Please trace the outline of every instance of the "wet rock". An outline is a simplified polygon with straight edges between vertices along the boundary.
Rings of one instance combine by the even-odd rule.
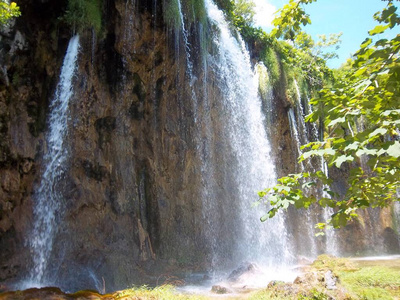
[[[58,288],[52,287],[48,287],[44,288],[34,288],[22,291],[11,292],[7,292],[0,294],[0,300],[28,300],[32,299],[51,300],[70,300],[74,299],[89,300],[101,300],[99,299],[109,300],[116,299],[118,295],[102,295],[95,291],[80,291],[73,294],[68,294],[64,292]]]
[[[326,288],[329,290],[333,290],[337,289],[336,282],[337,284],[337,278],[330,269],[324,274],[324,279]]]
[[[251,263],[246,263],[241,266],[233,271],[231,273],[228,277],[228,279],[230,282],[234,282],[239,280],[240,277],[246,274],[258,272],[258,268],[255,264]]]
[[[107,175],[108,173],[106,168],[97,163],[98,164],[95,164],[87,160],[82,160],[81,164],[84,170],[85,174],[89,177],[94,179],[99,182],[103,180]]]
[[[228,289],[226,287],[219,285],[215,285],[213,286],[212,287],[211,292],[218,294],[226,294],[228,293]]]
[[[382,236],[388,253],[399,253],[400,251],[400,238],[398,234],[394,229],[390,227],[386,227],[383,231]]]
[[[32,169],[34,165],[34,163],[32,159],[26,158],[28,159],[25,159],[21,162],[20,169],[23,174],[28,174]]]
[[[295,284],[302,284],[304,282],[304,278],[302,276],[298,276],[298,278],[297,276],[293,282]]]

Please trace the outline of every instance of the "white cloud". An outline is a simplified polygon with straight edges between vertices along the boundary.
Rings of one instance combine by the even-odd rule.
[[[260,26],[264,29],[271,29],[272,27],[272,21],[274,18],[274,14],[277,9],[276,7],[268,2],[268,0],[253,0],[253,1],[256,5],[255,9],[256,13],[254,20],[256,26]]]

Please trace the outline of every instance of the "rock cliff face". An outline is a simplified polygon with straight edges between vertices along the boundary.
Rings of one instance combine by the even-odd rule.
[[[199,152],[202,136],[207,134],[206,127],[194,126],[198,115],[209,115],[211,120],[219,120],[221,90],[216,82],[213,68],[206,65],[200,54],[204,35],[213,30],[194,23],[188,26],[188,37],[192,52],[192,75],[188,70],[188,62],[184,55],[186,45],[181,33],[167,28],[163,19],[163,1],[141,1],[104,0],[104,33],[97,37],[89,30],[82,35],[78,70],[74,79],[74,94],[70,106],[69,133],[67,137],[68,153],[68,171],[62,185],[57,187],[64,200],[56,217],[58,227],[46,272],[46,282],[68,290],[85,289],[111,290],[148,282],[150,268],[156,275],[170,266],[182,266],[203,269],[211,264],[210,246],[207,242],[203,203],[204,183],[200,180],[202,171],[200,164],[205,157],[213,164],[230,164],[217,155],[211,157]],[[29,277],[32,261],[27,241],[32,230],[34,200],[32,195],[40,180],[43,154],[47,146],[45,136],[49,102],[55,90],[63,58],[71,33],[59,27],[57,21],[65,6],[64,1],[47,0],[35,1],[20,0],[22,15],[8,32],[2,34],[1,47],[0,132],[0,282],[10,285]],[[296,149],[291,138],[287,112],[289,106],[283,89],[275,92],[273,104],[274,114],[271,118],[271,145],[279,176],[293,170]],[[220,236],[218,242],[225,251],[231,245],[224,240],[233,240],[235,235],[227,230],[226,236]],[[218,142],[220,125],[215,123],[214,150],[218,154]],[[209,99],[209,105],[191,102],[194,93],[201,102],[206,94]],[[387,229],[384,236],[392,242],[396,234]],[[229,192],[221,189],[217,196],[223,199],[230,196]],[[217,182],[227,175],[217,170],[214,177]],[[295,231],[296,223],[289,221],[293,236],[300,240]],[[225,225],[228,229],[235,220],[227,220]],[[384,228],[391,228],[389,224],[383,224]],[[193,84],[193,81],[209,84]]]
[[[56,218],[59,224],[48,266],[46,282],[67,289],[103,288],[103,280],[108,289],[122,288],[134,283],[149,282],[143,271],[149,264],[155,272],[161,272],[159,265],[204,265],[208,263],[200,218],[201,210],[198,156],[193,139],[193,105],[189,100],[192,94],[188,76],[184,42],[180,33],[166,28],[162,14],[162,1],[105,1],[105,36],[100,38],[89,31],[82,36],[78,70],[74,80],[74,94],[70,107],[69,134],[67,138],[68,155],[68,173],[61,186],[56,187],[64,200]],[[10,284],[29,276],[32,263],[27,242],[32,231],[33,215],[33,189],[40,183],[41,163],[46,146],[45,133],[50,100],[57,84],[59,72],[70,34],[57,26],[57,18],[61,15],[63,6],[57,1],[36,1],[33,5],[26,1],[20,1],[22,16],[10,32],[3,36],[3,77],[1,97],[1,195],[0,241],[2,250],[0,280]],[[198,25],[193,23],[189,37],[193,49],[200,51]],[[193,76],[201,80],[203,69],[197,67]],[[201,65],[201,57],[195,55],[193,65]],[[215,95],[219,92],[211,87],[209,92]]]

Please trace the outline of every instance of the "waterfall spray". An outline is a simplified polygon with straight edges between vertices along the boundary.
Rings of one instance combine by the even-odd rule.
[[[252,209],[252,204],[257,198],[257,191],[269,186],[275,181],[276,177],[272,160],[270,156],[270,146],[265,129],[265,120],[261,108],[261,100],[258,95],[258,84],[257,77],[252,70],[249,55],[242,40],[233,37],[222,13],[211,0],[205,0],[206,8],[209,19],[218,29],[214,32],[213,41],[218,50],[217,54],[209,60],[209,65],[214,69],[223,98],[223,103],[219,103],[223,112],[218,123],[219,137],[218,142],[220,148],[215,151],[215,155],[219,161],[219,171],[223,177],[218,184],[228,191],[220,194],[231,198],[218,200],[220,207],[210,206],[217,210],[222,211],[216,226],[223,227],[227,224],[221,224],[225,218],[227,223],[233,220],[231,227],[227,229],[235,240],[229,249],[229,253],[238,264],[242,261],[254,261],[268,266],[279,265],[286,265],[292,258],[288,248],[287,233],[283,217],[279,215],[265,223],[261,223],[256,210]],[[228,254],[220,251],[216,256],[223,257]],[[205,213],[212,214],[212,210]]]
[[[33,196],[34,202],[34,226],[29,238],[34,264],[30,276],[31,283],[41,286],[45,284],[45,274],[50,254],[51,255],[53,244],[53,240],[57,230],[57,219],[61,214],[63,198],[59,189],[65,177],[68,154],[68,149],[65,143],[65,139],[68,133],[69,104],[70,100],[73,95],[73,78],[77,68],[77,60],[79,49],[79,36],[74,36],[70,40],[61,71],[59,82],[56,89],[55,94],[50,104],[50,114],[48,120],[49,129],[46,135],[47,147],[43,159],[43,167],[40,184]]]

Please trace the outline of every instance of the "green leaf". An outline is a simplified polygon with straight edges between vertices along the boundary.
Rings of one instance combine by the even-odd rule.
[[[354,157],[350,156],[343,155],[339,157],[334,161],[334,162],[337,168],[340,168],[341,164],[347,161],[353,161],[354,159]]]
[[[393,157],[398,158],[400,157],[400,142],[398,141],[394,141],[396,142],[392,145],[386,150],[387,154]]]
[[[365,48],[369,46],[372,42],[372,39],[370,38],[368,38],[364,40],[360,47],[361,48]]]
[[[354,142],[350,144],[344,148],[344,151],[355,150],[357,150],[360,144],[359,142]]]
[[[316,185],[316,183],[314,182],[307,182],[303,184],[302,187],[303,189],[308,188],[309,188]]]
[[[355,77],[358,77],[362,75],[367,72],[367,68],[359,68],[354,74]]]
[[[347,223],[347,219],[348,219],[347,215],[343,212],[339,212],[332,215],[332,223],[335,228],[341,227],[346,225]]]
[[[331,127],[337,124],[338,123],[342,123],[346,121],[345,117],[341,117],[336,119],[335,119],[331,121],[328,125],[330,127]]]
[[[369,134],[370,139],[371,138],[377,135],[383,135],[387,133],[387,129],[385,128],[379,128],[373,131],[373,132]]]
[[[268,221],[269,215],[270,214],[266,214],[260,218],[261,223],[262,222],[265,222],[267,219]]]
[[[395,109],[397,110],[386,110],[381,113],[382,116],[386,116],[386,117],[392,114],[400,114],[400,109]]]
[[[356,152],[356,156],[361,157],[363,155],[377,155],[378,153],[379,152],[375,149],[371,149],[363,148],[361,149],[360,149]]]

